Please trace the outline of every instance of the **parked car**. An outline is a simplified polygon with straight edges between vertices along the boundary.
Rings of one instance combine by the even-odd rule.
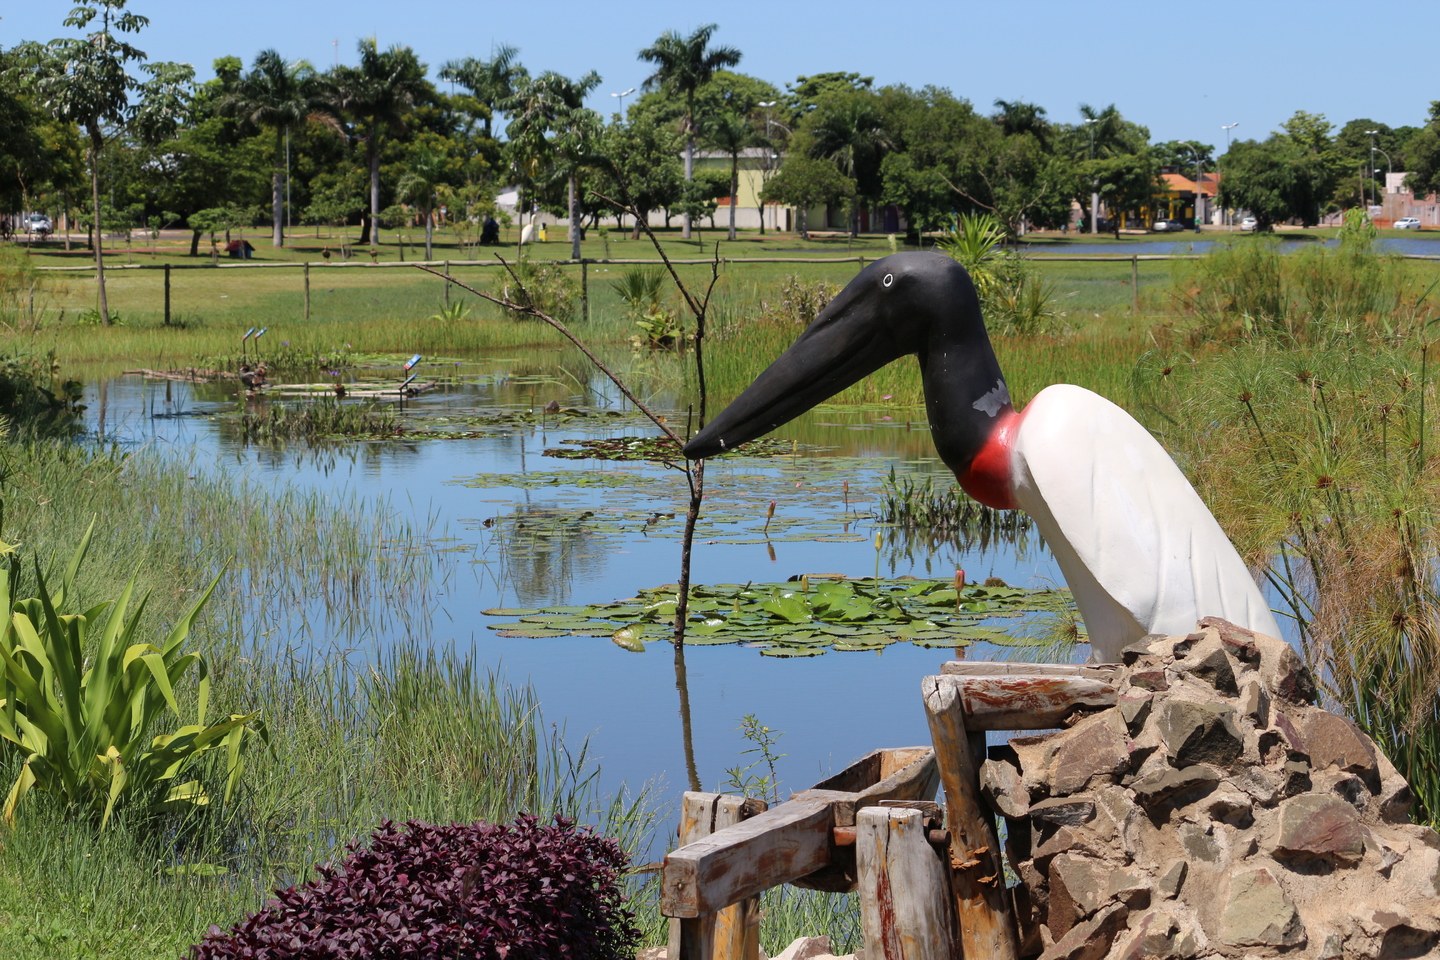
[[[1256,218],[1252,217],[1245,217],[1240,223],[1240,229],[1246,231],[1252,231],[1256,230],[1258,224]]]
[[[1397,219],[1392,226],[1396,229],[1411,230],[1421,230],[1421,223],[1419,219],[1412,217]]]
[[[27,232],[39,235],[43,237],[52,232],[52,225],[50,219],[45,214],[31,214],[25,220],[25,227]]]
[[[1186,226],[1181,220],[1175,219],[1159,219],[1153,222],[1152,229],[1157,232],[1180,232],[1185,230]]]

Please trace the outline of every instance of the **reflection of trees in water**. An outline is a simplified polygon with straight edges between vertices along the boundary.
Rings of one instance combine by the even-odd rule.
[[[938,561],[943,567],[955,565],[944,557],[953,554],[954,562],[983,563],[987,558],[1007,552],[1012,554],[1014,560],[1022,562],[1033,558],[1035,551],[1044,547],[1043,540],[1033,526],[1033,521],[1020,511],[990,511],[985,522],[978,521],[953,527],[891,527],[882,529],[882,563],[892,570],[912,566],[919,560],[928,574],[948,577],[949,571],[942,569],[936,574],[934,567]]]
[[[495,518],[496,542],[499,546],[503,567],[502,578],[514,592],[517,602],[526,606],[546,606],[568,602],[576,573],[599,559],[598,552],[604,549],[602,539],[590,521],[594,514],[590,510],[564,509],[551,505],[527,504],[518,506],[512,513]]]

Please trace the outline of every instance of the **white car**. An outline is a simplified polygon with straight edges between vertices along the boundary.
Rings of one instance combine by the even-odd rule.
[[[1240,223],[1240,229],[1244,231],[1254,231],[1257,227],[1257,220],[1253,217],[1245,217]]]
[[[1421,223],[1419,219],[1414,217],[1408,217],[1396,220],[1393,225],[1393,229],[1412,230],[1421,230]]]
[[[45,214],[31,214],[25,220],[25,224],[27,232],[44,236],[49,234],[52,230],[52,225],[50,219]]]

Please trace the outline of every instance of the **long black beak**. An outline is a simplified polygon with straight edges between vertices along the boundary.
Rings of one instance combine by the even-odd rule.
[[[832,301],[798,339],[741,394],[684,447],[684,455],[692,460],[715,456],[777,428],[913,349],[900,346],[881,315],[874,297],[861,290],[847,289]]]

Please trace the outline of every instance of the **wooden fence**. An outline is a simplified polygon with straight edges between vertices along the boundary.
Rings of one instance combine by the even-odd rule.
[[[782,883],[836,892],[858,891],[867,960],[1017,960],[1020,938],[994,819],[981,802],[978,772],[986,753],[986,731],[1057,728],[1077,709],[1099,709],[1115,704],[1112,667],[951,661],[921,685],[933,746],[876,750],[838,774],[772,808],[750,797],[686,792],[682,802],[680,846],[665,858],[661,875],[661,913],[672,918],[669,960],[758,960],[759,894]],[[938,785],[944,788],[944,808],[932,800]],[[1028,831],[1028,824],[1012,823],[1011,834]]]

